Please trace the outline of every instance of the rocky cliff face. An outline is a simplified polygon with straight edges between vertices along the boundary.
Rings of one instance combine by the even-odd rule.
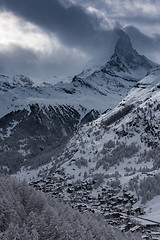
[[[41,107],[37,104],[31,105],[29,110],[24,109],[9,113],[0,119],[0,127],[1,125],[0,134],[0,148],[1,164],[2,170],[5,165],[11,173],[15,172],[23,166],[32,166],[37,167],[49,161],[50,159],[47,155],[47,153],[53,150],[53,153],[58,154],[58,149],[63,148],[67,140],[68,140],[75,130],[80,118],[80,114],[74,109],[68,106],[58,106],[54,107],[50,106],[46,107],[46,106]]]

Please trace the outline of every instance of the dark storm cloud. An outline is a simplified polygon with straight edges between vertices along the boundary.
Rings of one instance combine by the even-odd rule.
[[[50,32],[54,32],[59,38],[61,42],[62,42],[66,45],[74,47],[80,47],[88,49],[99,42],[99,46],[103,42],[106,37],[107,40],[107,33],[101,29],[100,25],[100,21],[98,17],[94,14],[89,14],[84,8],[79,5],[73,5],[66,7],[57,0],[12,0],[0,0],[0,7],[4,9],[9,10],[13,12],[18,16],[25,18],[27,20],[32,22],[41,27],[45,30]]]
[[[158,0],[144,0],[146,1],[140,0],[122,0],[124,1],[118,0],[86,0],[88,1],[80,0],[73,0],[76,2],[86,6],[92,6],[101,11],[105,12],[110,19],[113,19],[119,21],[124,24],[134,24],[144,26],[154,24],[158,24],[159,26],[160,16],[159,12],[160,10],[160,1]]]
[[[130,25],[136,26],[143,30],[144,27],[148,28],[148,29],[147,33],[150,34],[154,33],[153,32],[152,28],[153,24],[159,26],[160,21],[160,17],[150,17],[150,18],[145,16],[139,15],[137,15],[133,16],[130,15],[126,16],[115,16],[114,19],[116,21],[120,21],[120,22],[125,24]]]
[[[17,73],[22,73],[31,76],[43,77],[53,75],[51,74],[64,75],[73,73],[75,74],[82,70],[82,66],[86,63],[88,59],[97,57],[97,55],[106,55],[106,58],[113,53],[114,48],[117,38],[116,31],[111,29],[110,25],[111,21],[115,27],[116,25],[116,20],[119,25],[121,21],[123,25],[132,25],[137,27],[129,27],[124,30],[130,35],[134,48],[136,49],[142,54],[146,55],[154,61],[158,61],[160,54],[160,37],[158,34],[154,36],[150,37],[141,32],[144,27],[149,31],[153,26],[159,26],[159,11],[160,3],[155,0],[147,0],[144,5],[144,1],[136,0],[59,0],[0,0],[0,8],[3,10],[8,10],[12,12],[16,15],[38,26],[46,32],[52,39],[52,33],[56,35],[61,43],[62,49],[55,54],[53,50],[47,57],[41,56],[34,51],[29,50],[16,46],[12,46],[12,51],[0,52],[0,71],[3,72],[16,74]],[[94,7],[96,11],[91,13],[87,10],[87,7]],[[63,46],[68,48],[68,52],[63,51]],[[77,52],[75,54],[72,48],[75,48]],[[141,29],[140,32],[137,28]]]
[[[8,50],[9,51],[1,52],[0,53],[0,72],[8,74],[10,73],[13,74],[26,73],[32,69],[36,62],[38,60],[36,56],[32,51],[24,49],[16,45],[12,45]],[[1,49],[1,45],[0,47]]]
[[[128,34],[132,41],[133,47],[136,48],[137,51],[142,54],[145,54],[146,56],[159,64],[160,64],[160,36],[159,34],[153,35],[155,36],[150,37],[144,34],[136,28],[132,26],[129,26],[125,28],[125,32]]]
[[[89,59],[97,57],[105,52],[107,57],[116,42],[116,33],[112,30],[104,30],[101,26],[101,17],[90,13],[82,6],[74,4],[63,4],[56,0],[0,0],[0,7],[2,10],[9,11],[13,13],[21,18],[33,23],[43,29],[52,39],[52,33],[57,36],[62,45],[62,49],[55,55],[54,51],[45,58],[42,53],[41,57],[35,52],[17,46],[11,53],[11,51],[0,53],[0,64],[1,68],[0,70],[5,69],[5,72],[12,73],[20,72],[32,76],[49,76],[52,74],[63,75],[79,73],[83,68]],[[67,47],[70,52],[63,51],[63,45]],[[24,52],[24,58],[20,59],[21,53]],[[72,50],[75,48],[76,52],[75,55]],[[106,29],[109,25],[106,20]],[[66,0],[66,2],[70,3]]]
[[[42,53],[37,54],[37,53],[32,50],[26,49],[18,45],[12,44],[9,48],[8,50],[0,52],[0,73],[2,73],[8,75],[12,75],[21,74],[41,80],[43,79],[44,80],[53,75],[67,76],[70,75],[79,73],[80,69],[84,66],[84,62],[86,61],[85,56],[81,56],[78,52],[72,52],[64,53],[64,48],[63,50],[58,52],[58,56],[54,56],[53,52],[51,54],[46,56],[46,54]],[[0,50],[4,47],[0,45]]]
[[[107,18],[116,22],[121,23],[122,26],[130,26],[124,29],[129,35],[133,44],[134,48],[142,54],[148,56],[153,61],[160,63],[160,34],[159,36],[160,28],[160,13],[159,15],[160,9],[160,0],[146,0],[145,2],[142,0],[122,0],[124,1],[118,0],[86,0],[88,1],[80,0],[75,0],[73,1],[87,7],[91,6],[103,13],[107,16]]]

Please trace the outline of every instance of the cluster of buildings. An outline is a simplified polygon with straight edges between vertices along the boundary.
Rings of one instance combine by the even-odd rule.
[[[149,224],[144,226],[139,222],[137,222],[138,217],[144,214],[143,208],[139,207],[139,199],[126,189],[122,189],[121,186],[114,188],[108,186],[101,188],[95,189],[96,180],[90,179],[83,180],[79,180],[75,182],[69,179],[65,176],[57,174],[43,178],[37,181],[31,182],[30,185],[37,189],[69,203],[72,207],[78,210],[83,213],[89,211],[93,213],[99,213],[103,215],[108,223],[115,226],[119,228],[123,231],[138,231],[146,233],[143,235],[145,240],[150,239],[149,237],[152,230],[159,229],[160,225],[155,223]],[[160,239],[155,237],[151,239]]]

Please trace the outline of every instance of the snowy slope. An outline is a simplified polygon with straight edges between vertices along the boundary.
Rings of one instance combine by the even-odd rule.
[[[152,201],[144,207],[147,201],[160,193],[159,183],[160,179],[160,80],[160,67],[156,67],[151,73],[135,85],[124,99],[119,104],[119,105],[96,120],[81,126],[70,140],[66,147],[64,152],[57,158],[52,157],[50,165],[44,166],[43,171],[41,167],[36,183],[34,179],[35,186],[42,191],[49,192],[56,194],[61,198],[70,201],[72,205],[81,211],[90,210],[99,212],[105,215],[109,222],[117,225],[122,229],[130,229],[134,231],[138,228],[141,232],[141,225],[147,229],[153,228],[155,234],[156,225],[159,220],[154,210],[159,211],[159,205],[153,200],[153,209],[150,208]],[[18,175],[22,179],[26,173],[26,178],[30,181],[37,175],[34,171],[21,170]],[[146,214],[140,216],[145,210]],[[137,227],[137,221],[140,222]],[[124,220],[124,225],[121,224]]]
[[[57,162],[66,161],[61,167],[65,169],[66,174],[75,175],[75,180],[79,179],[83,179],[83,173],[87,171],[87,175],[91,171],[95,173],[114,173],[115,171],[113,166],[118,164],[120,165],[115,168],[125,175],[126,171],[125,172],[126,163],[131,168],[139,169],[145,167],[152,170],[153,164],[157,162],[152,155],[148,157],[148,161],[143,161],[141,157],[147,158],[147,153],[143,156],[144,152],[158,149],[160,142],[160,89],[160,67],[157,67],[153,72],[139,82],[120,103],[117,107],[102,116],[93,122],[87,124],[79,128],[78,132],[73,137],[68,144],[64,153]],[[122,155],[122,157],[119,156],[120,160],[117,160],[116,154],[120,154],[118,146],[132,152]],[[87,167],[80,168],[74,163],[80,159],[84,159],[84,166],[86,161]],[[109,157],[115,154],[115,162],[112,162],[112,158],[107,165],[107,158],[103,159],[105,155]],[[130,177],[121,176],[122,183],[128,183]],[[159,171],[154,169],[157,173]]]
[[[160,69],[158,66],[155,70],[137,84],[121,102],[117,107],[102,116],[93,122],[82,127],[78,132],[71,140],[70,144],[66,150],[70,156],[73,150],[72,158],[68,160],[83,158],[86,159],[89,167],[80,169],[75,166],[76,170],[76,178],[82,170],[89,172],[90,168],[95,169],[98,161],[100,166],[107,163],[107,159],[101,162],[100,160],[107,152],[108,157],[113,154],[116,145],[124,146],[131,146],[133,143],[133,149],[135,144],[135,154],[131,152],[131,157],[127,155],[121,158],[126,161],[130,158],[137,161],[142,153],[147,150],[158,149],[160,142],[160,73]],[[72,169],[74,164],[67,168],[67,163],[65,163],[65,168],[68,174],[74,173]],[[107,166],[106,169],[101,169],[97,168],[96,172],[106,172]],[[75,154],[74,153],[74,149],[78,149]],[[114,165],[114,162],[110,162],[110,165]],[[152,158],[150,157],[151,162],[153,163]],[[118,160],[115,164],[120,163]],[[115,143],[108,143],[112,141]],[[145,164],[148,166],[149,162]],[[120,142],[117,144],[116,141]],[[128,149],[128,151],[132,149]]]
[[[81,108],[86,109],[85,113],[93,109],[97,110],[101,113],[116,106],[120,101],[128,93],[129,89],[133,87],[135,83],[146,75],[155,64],[150,62],[147,58],[138,54],[132,47],[129,37],[121,30],[117,32],[119,39],[115,47],[115,50],[109,61],[103,59],[103,61],[99,61],[94,65],[87,68],[80,74],[74,77],[70,83],[66,77],[66,83],[61,82],[54,84],[57,80],[55,76],[50,79],[46,79],[39,87],[33,84],[32,80],[22,75],[19,75],[12,77],[1,75],[0,78],[0,98],[1,110],[0,117],[1,117],[10,112],[19,109],[27,108],[30,105],[36,103],[46,105],[58,105],[66,104],[72,106],[79,112]]]
[[[1,150],[0,154],[2,159],[0,164],[2,168],[8,169],[12,172],[19,170],[21,166],[27,166],[36,167],[47,163],[54,151],[56,156],[62,149],[78,127],[93,120],[97,119],[99,115],[112,109],[125,97],[130,89],[144,76],[150,71],[154,64],[153,64],[143,56],[139,55],[132,47],[129,37],[123,31],[118,31],[119,39],[115,47],[115,50],[109,61],[98,61],[96,69],[93,67],[74,77],[71,82],[51,84],[52,80],[48,79],[38,86],[34,84],[32,80],[22,75],[12,77],[1,75],[0,78],[0,138]],[[17,159],[15,165],[11,161],[9,165],[11,155]],[[137,72],[141,73],[137,78]]]
[[[102,60],[93,67],[87,68],[80,74],[76,76],[68,83],[59,82],[54,85],[49,81],[45,81],[39,86],[34,85],[32,80],[21,75],[14,77],[0,76],[0,102],[1,106],[0,131],[0,171],[4,172],[15,173],[17,177],[21,179],[25,178],[38,189],[55,195],[68,201],[82,212],[86,210],[103,213],[111,224],[121,225],[121,229],[135,229],[135,225],[129,222],[137,221],[138,215],[143,213],[144,204],[160,193],[159,183],[160,177],[160,67],[154,67],[155,65],[143,56],[139,55],[132,47],[130,40],[126,34],[120,31],[115,50],[109,61]],[[158,220],[154,209],[159,207],[156,203],[152,213],[142,216],[152,220]],[[112,213],[116,217],[111,217]]]

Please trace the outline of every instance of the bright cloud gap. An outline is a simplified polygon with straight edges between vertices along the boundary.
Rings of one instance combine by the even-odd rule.
[[[4,49],[10,45],[18,45],[22,47],[22,48],[26,48],[31,49],[35,51],[46,52],[48,53],[52,51],[52,46],[54,41],[54,47],[56,44],[58,48],[58,42],[56,38],[52,39],[52,43],[51,44],[51,40],[40,28],[29,22],[27,22],[17,17],[13,14],[9,12],[4,11],[0,13],[0,34],[1,36],[0,40],[0,44],[4,46]]]

